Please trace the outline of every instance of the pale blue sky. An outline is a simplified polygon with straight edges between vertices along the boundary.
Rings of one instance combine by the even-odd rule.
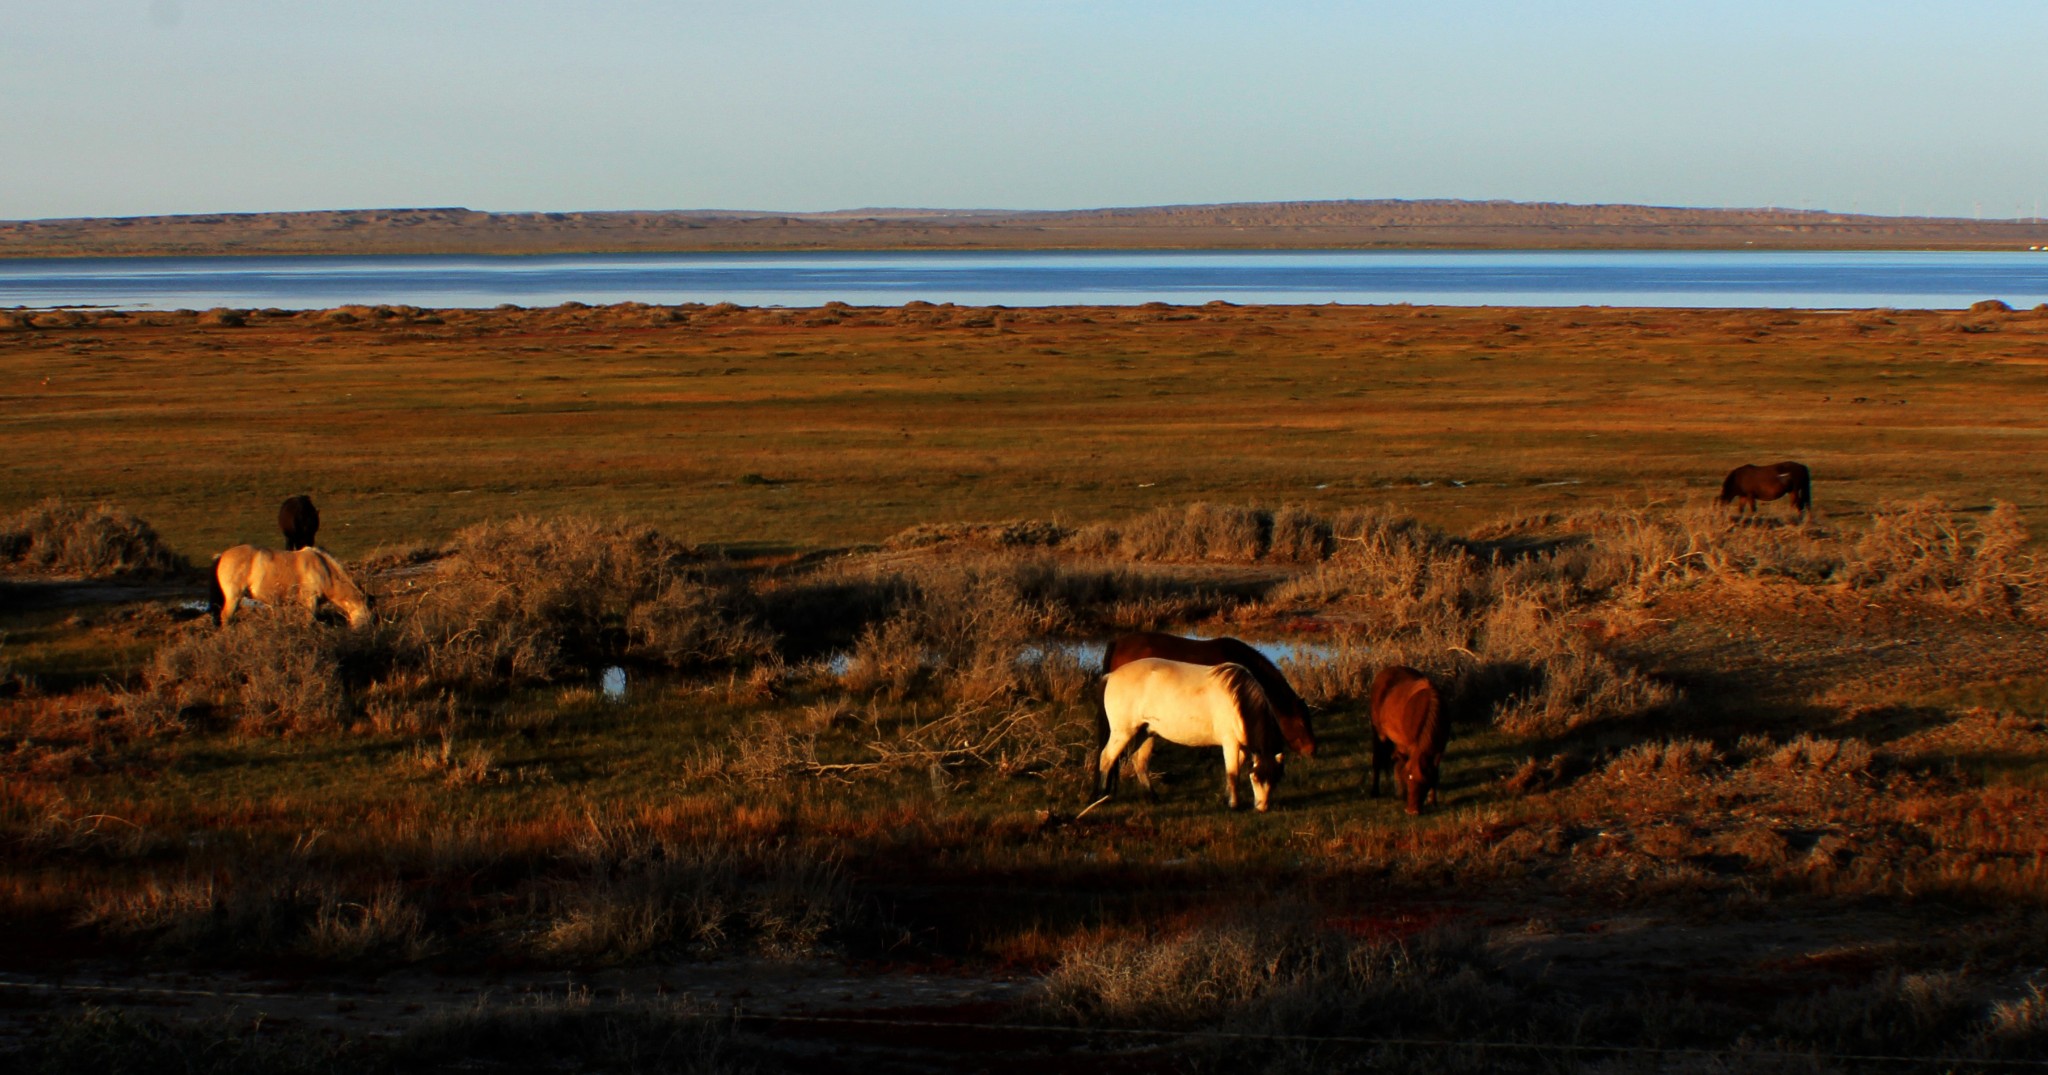
[[[744,208],[815,210],[875,206],[1055,208],[1258,200],[1425,197],[1807,208],[2006,217],[2048,212],[2048,4],[2037,0],[1766,2],[1109,2],[928,0],[536,3],[517,0],[0,0],[0,218],[438,205],[497,210]]]

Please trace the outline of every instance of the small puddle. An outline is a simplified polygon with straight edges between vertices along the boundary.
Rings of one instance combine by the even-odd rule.
[[[620,666],[610,666],[600,676],[600,689],[604,700],[612,702],[623,702],[627,694],[627,677],[625,669]]]

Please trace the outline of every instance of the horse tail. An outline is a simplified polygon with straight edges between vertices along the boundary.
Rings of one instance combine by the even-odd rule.
[[[217,620],[226,605],[226,596],[220,580],[220,555],[213,557],[211,569],[208,576],[210,591],[207,609],[210,615]]]
[[[1811,503],[1811,483],[1810,470],[1802,466],[1796,473],[1796,483],[1794,491],[1794,508],[1803,513],[1809,511]]]
[[[1731,502],[1740,495],[1737,480],[1740,468],[1731,472],[1724,480],[1718,499],[1719,503],[1726,504]]]

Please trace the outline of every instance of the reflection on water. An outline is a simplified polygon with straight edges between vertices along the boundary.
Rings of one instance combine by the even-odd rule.
[[[627,691],[627,677],[625,669],[619,666],[610,666],[602,674],[600,680],[600,689],[605,700],[617,702],[625,699]]]

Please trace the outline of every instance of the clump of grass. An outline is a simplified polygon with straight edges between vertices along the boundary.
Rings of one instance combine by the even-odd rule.
[[[641,823],[593,817],[569,854],[582,873],[574,884],[556,888],[547,925],[536,942],[542,953],[555,958],[611,961],[669,949],[706,956],[747,949],[784,957],[812,956],[824,951],[833,932],[847,923],[851,905],[845,878],[837,863],[808,850],[788,847],[696,843],[667,838]]]
[[[149,523],[129,513],[104,503],[89,507],[53,497],[0,522],[0,567],[18,571],[34,571],[91,578],[158,577],[182,574],[191,570],[189,563],[163,543]]]
[[[1046,1015],[1089,1026],[1201,1027],[1278,1034],[1322,1033],[1377,1034],[1400,1028],[1402,1036],[1467,1034],[1495,1028],[1513,994],[1500,980],[1482,934],[1457,928],[1426,932],[1403,940],[1351,937],[1321,926],[1306,908],[1265,907],[1236,919],[1159,938],[1119,939],[1069,950],[1047,976],[1039,1003]]]
[[[747,591],[710,559],[649,529],[578,518],[523,519],[477,525],[459,532],[431,581],[397,613],[398,642],[435,680],[468,686],[547,679],[631,656],[678,668],[739,664],[768,655],[774,640],[752,620]]]
[[[1198,502],[1181,507],[1164,507],[1118,524],[1100,524],[1079,530],[1070,543],[1078,550],[1098,555],[1117,554],[1141,561],[1246,563],[1269,559],[1284,562],[1307,562],[1327,556],[1332,525],[1306,509],[1290,505],[1276,510],[1254,505],[1226,505]]]
[[[157,650],[143,671],[146,693],[175,711],[216,715],[243,732],[256,733],[316,734],[345,728],[352,710],[346,670],[365,650],[365,639],[279,610],[268,614],[246,614],[222,629],[208,624],[185,632]]]
[[[2029,535],[2014,504],[2000,501],[1986,518],[1973,525],[1965,523],[1937,500],[1928,498],[1874,512],[1870,529],[1857,541],[1847,560],[1847,582],[1854,588],[1872,593],[1929,598],[1974,613],[2010,615],[2039,611],[2042,580],[2038,565],[2025,551]]]

